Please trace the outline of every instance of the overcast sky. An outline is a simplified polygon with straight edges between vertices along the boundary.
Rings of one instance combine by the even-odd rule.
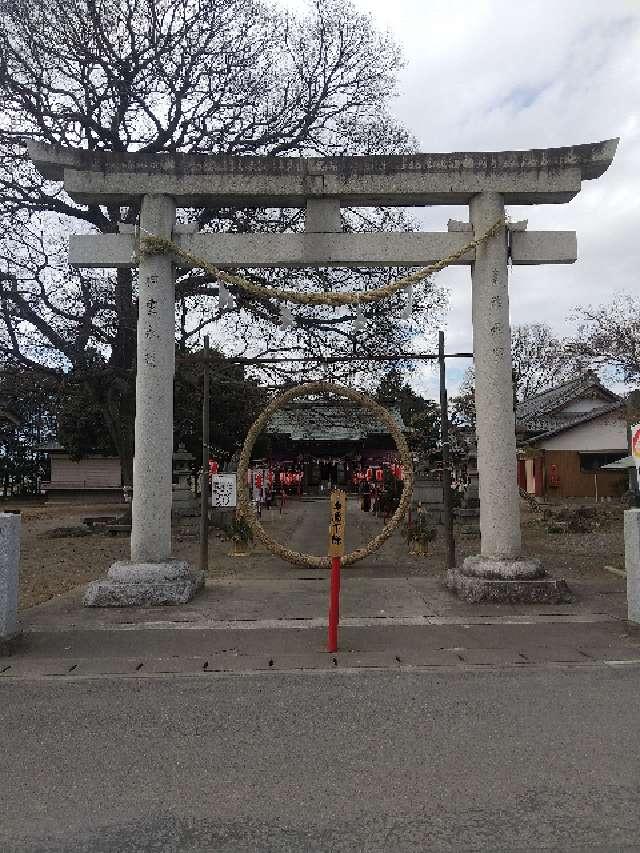
[[[577,230],[579,260],[573,265],[514,267],[510,284],[512,324],[547,322],[561,336],[572,328],[567,318],[576,305],[605,303],[613,290],[639,293],[640,232],[640,0],[405,0],[353,0],[360,9],[370,12],[380,28],[390,30],[402,49],[406,65],[399,78],[399,95],[391,105],[392,112],[418,138],[421,151],[500,150],[571,145],[619,136],[621,140],[613,165],[599,180],[584,183],[581,193],[569,204],[509,208],[515,219],[529,218],[529,228]],[[470,274],[466,267],[440,272],[440,281],[450,289],[450,308],[446,326],[448,351],[471,349]],[[445,230],[448,217],[466,218],[466,208],[434,207],[421,213],[424,230]],[[422,390],[434,391],[434,376],[427,370],[413,381]],[[449,371],[453,385],[464,370],[462,363]],[[299,0],[282,0],[295,9]]]

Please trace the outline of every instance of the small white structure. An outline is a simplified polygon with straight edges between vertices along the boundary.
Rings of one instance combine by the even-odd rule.
[[[65,448],[58,444],[49,444],[39,448],[49,454],[50,466],[50,479],[41,483],[48,502],[89,503],[123,503],[123,491],[120,458],[93,453],[78,460],[72,458]]]
[[[0,513],[0,641],[9,640],[17,633],[18,578],[20,549],[20,536],[21,520],[18,514]]]
[[[640,509],[631,509],[624,512],[625,558],[625,564],[627,579],[628,620],[633,622],[640,623]]]

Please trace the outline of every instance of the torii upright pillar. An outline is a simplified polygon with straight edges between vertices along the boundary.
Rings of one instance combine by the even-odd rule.
[[[472,269],[472,314],[475,381],[476,426],[481,515],[481,558],[507,560],[515,560],[520,556],[521,540],[516,465],[516,450],[512,382],[511,338],[510,330],[506,228],[501,228],[497,235],[485,244],[478,247]],[[482,233],[504,215],[504,202],[501,194],[485,192],[474,196],[470,203],[470,219],[476,234]]]
[[[135,433],[135,460],[133,483],[131,558],[133,563],[160,562],[168,560],[171,554],[172,457],[173,443],[173,380],[175,369],[175,269],[170,255],[144,255],[140,257],[139,276],[139,313],[137,335],[136,410]],[[141,232],[171,239],[175,220],[175,203],[171,197],[164,195],[145,195],[142,202],[140,221]]]
[[[516,469],[515,419],[513,404],[511,341],[509,310],[507,230],[503,226],[493,238],[477,248],[472,268],[472,313],[475,383],[476,427],[480,497],[481,554],[465,558],[462,570],[449,571],[448,584],[466,597],[526,599],[531,594],[540,599],[564,597],[564,589],[547,578],[538,559],[521,559],[520,511]],[[476,235],[484,232],[505,215],[503,195],[496,192],[481,192],[470,199],[470,220]],[[519,588],[514,590],[513,581],[519,581]]]
[[[173,384],[175,369],[175,268],[172,257],[164,254],[150,255],[141,254],[139,266],[139,297],[138,304],[135,443],[132,508],[131,562],[115,562],[110,568],[106,579],[97,580],[88,586],[84,600],[86,606],[121,606],[177,604],[187,602],[204,583],[204,573],[191,571],[188,562],[171,559],[172,464],[173,448]],[[172,240],[176,216],[176,201],[167,194],[145,194],[141,202],[140,231]]]

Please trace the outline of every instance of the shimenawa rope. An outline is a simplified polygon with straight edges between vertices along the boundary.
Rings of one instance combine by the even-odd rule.
[[[423,280],[433,273],[445,268],[485,242],[497,233],[505,224],[505,218],[500,218],[481,236],[470,241],[455,252],[426,267],[373,290],[353,293],[336,292],[330,293],[306,293],[274,287],[265,287],[240,276],[223,271],[202,258],[183,249],[174,241],[149,234],[140,239],[140,252],[147,255],[170,254],[185,261],[192,266],[206,270],[217,280],[240,288],[256,297],[274,299],[305,305],[361,305],[379,301],[392,295],[398,291]]]

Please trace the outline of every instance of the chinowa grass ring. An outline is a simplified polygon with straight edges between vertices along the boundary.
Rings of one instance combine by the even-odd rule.
[[[370,411],[387,426],[398,451],[404,471],[403,489],[398,507],[380,533],[363,546],[345,555],[342,559],[342,564],[347,566],[365,558],[378,550],[398,527],[410,504],[414,478],[412,457],[404,435],[390,412],[371,397],[344,386],[328,382],[319,381],[302,384],[287,390],[273,399],[264,409],[249,430],[240,457],[237,474],[238,504],[238,514],[244,517],[254,535],[270,552],[295,565],[315,569],[329,569],[331,558],[317,556],[294,551],[271,538],[258,519],[250,497],[248,485],[248,473],[252,451],[258,437],[276,411],[284,407],[292,400],[310,395],[329,394],[347,398]]]

